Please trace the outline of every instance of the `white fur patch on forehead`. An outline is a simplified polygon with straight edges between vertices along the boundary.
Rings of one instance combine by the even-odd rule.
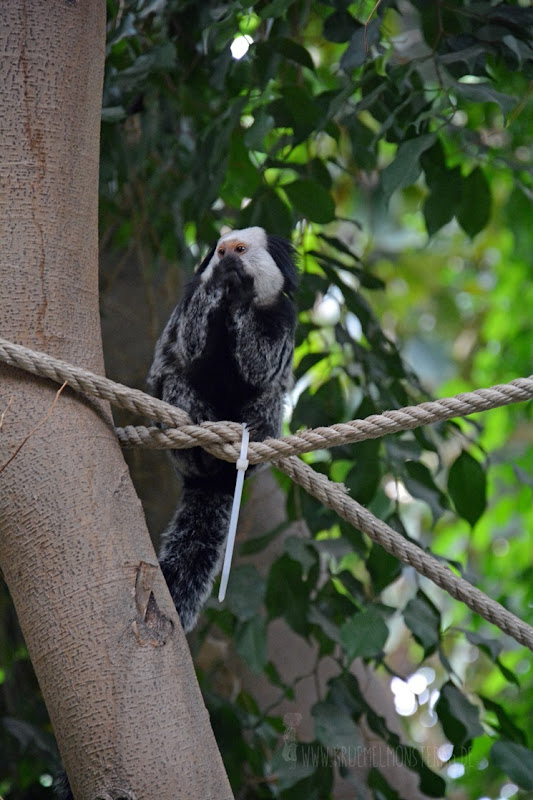
[[[218,241],[218,245],[231,240],[238,240],[251,247],[262,247],[266,249],[267,243],[267,237],[264,229],[258,226],[254,226],[245,229],[229,231],[220,237]]]
[[[210,279],[222,258],[218,252],[221,245],[232,243],[237,243],[245,245],[246,249],[243,253],[236,254],[245,272],[254,279],[254,302],[258,305],[268,305],[275,301],[284,288],[284,278],[279,268],[269,252],[266,232],[259,225],[240,230],[231,230],[220,237],[214,254],[206,269],[201,273],[201,280],[205,283]]]

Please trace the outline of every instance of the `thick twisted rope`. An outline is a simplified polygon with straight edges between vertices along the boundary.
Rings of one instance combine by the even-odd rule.
[[[61,383],[65,382],[78,391],[105,399],[116,405],[171,426],[180,426],[164,430],[155,427],[131,426],[115,429],[122,446],[142,446],[158,449],[183,449],[200,445],[218,458],[236,463],[240,453],[241,425],[230,422],[205,422],[195,426],[184,411],[144,393],[49,356],[12,343],[0,338],[0,361]],[[340,445],[353,443],[423,426],[533,398],[533,376],[488,388],[386,412],[363,419],[303,431],[276,439],[267,439],[261,442],[250,441],[248,458],[251,464],[267,461]]]
[[[389,411],[362,419],[302,431],[275,439],[267,439],[261,442],[250,442],[250,463],[257,463],[326,448],[368,440],[446,420],[526,400],[533,398],[533,377],[516,379],[508,383],[455,396]],[[200,444],[218,457],[233,462],[238,458],[240,436],[235,443],[214,444],[219,431],[219,426],[228,423],[202,423],[202,426],[187,426],[177,429],[162,430],[156,427],[130,426],[116,429],[120,443],[124,446],[140,446],[159,449],[180,449]],[[197,433],[199,427],[203,429],[206,424],[210,425],[208,433],[205,429]]]
[[[284,437],[249,443],[249,462],[254,463],[269,460],[305,489],[404,563],[408,564],[520,643],[533,650],[533,628],[452,571],[433,556],[407,540],[348,496],[344,487],[317,473],[293,454],[365,440],[533,398],[533,378],[530,377],[456,396],[392,411],[328,428],[319,428]],[[65,382],[78,391],[105,399],[114,404],[153,418],[166,425],[180,425],[179,429],[137,428],[131,426],[116,429],[121,444],[178,449],[200,445],[217,456],[229,461],[237,461],[242,427],[235,423],[222,422],[193,425],[185,412],[143,393],[41,353],[33,351],[0,338],[0,361],[61,383]]]

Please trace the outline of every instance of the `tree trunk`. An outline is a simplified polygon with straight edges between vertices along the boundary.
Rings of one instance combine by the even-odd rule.
[[[165,800],[232,797],[181,628],[151,545],[140,505],[114,437],[108,405],[81,398],[65,387],[52,408],[58,387],[17,370],[0,367],[0,497],[0,565],[11,592],[76,800],[122,797]],[[0,4],[0,303],[2,336],[96,371],[103,371],[97,291],[97,204],[100,108],[105,46],[105,0],[10,0]]]

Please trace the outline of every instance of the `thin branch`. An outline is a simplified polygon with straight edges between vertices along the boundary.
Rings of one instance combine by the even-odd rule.
[[[368,27],[372,19],[380,5],[383,0],[377,0],[366,21],[364,25],[364,40],[363,44],[365,55],[368,51],[368,44],[367,37]]]

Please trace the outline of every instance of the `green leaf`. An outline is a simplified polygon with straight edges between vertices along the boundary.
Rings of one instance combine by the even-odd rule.
[[[331,510],[327,508],[321,503],[299,487],[293,485],[289,491],[287,508],[288,507],[289,514],[292,514],[292,519],[299,519],[304,518],[312,534],[316,534],[321,531],[329,529],[338,522],[338,516]],[[314,468],[320,472],[318,463]],[[327,465],[322,464],[323,468]]]
[[[267,661],[267,652],[266,639],[267,635],[266,626],[263,618],[256,614],[253,618],[249,619],[239,626],[235,639],[235,646],[237,651],[245,661],[247,665],[253,672],[261,673]]]
[[[358,29],[360,25],[349,12],[348,10],[342,9],[336,11],[326,18],[323,25],[323,34],[326,39],[332,42],[339,43],[343,43],[349,41],[351,37]]]
[[[362,25],[355,30],[351,37],[349,45],[341,58],[340,65],[343,70],[347,72],[363,65],[369,56],[371,47],[379,41],[381,20],[375,18],[367,25]]]
[[[423,463],[412,461],[408,461],[405,466],[407,473],[405,477],[405,485],[409,492],[415,497],[426,502],[429,506],[431,510],[434,522],[440,518],[448,506],[447,498],[437,486],[428,468]]]
[[[531,252],[533,252],[533,226],[523,224],[524,220],[529,218],[531,211],[531,198],[527,196],[520,186],[515,186],[505,205],[503,212],[505,216],[505,222],[512,232],[514,240],[514,253],[515,257],[524,261],[528,262]]]
[[[347,710],[353,718],[358,719],[363,712],[367,710],[367,704],[364,697],[364,692],[359,685],[357,678],[350,672],[344,672],[328,680],[328,690],[327,699],[336,705]]]
[[[351,259],[360,264],[360,259],[347,244],[337,237],[328,235],[322,232],[319,233],[319,238],[332,248],[347,256]]]
[[[311,221],[323,224],[330,222],[335,218],[335,204],[330,194],[321,184],[311,179],[299,179],[289,184],[285,184],[283,188],[293,206],[305,217]]]
[[[352,550],[362,558],[366,558],[368,554],[368,549],[366,541],[362,533],[344,520],[340,520],[340,527],[342,536],[347,542]]]
[[[481,464],[466,451],[462,451],[450,468],[448,478],[448,490],[458,514],[473,527],[482,515],[486,507],[486,474]]]
[[[494,662],[502,674],[505,679],[509,682],[514,684],[519,687],[520,685],[519,679],[515,673],[504,665],[499,658]]]
[[[258,225],[263,227],[270,232],[290,238],[292,230],[292,216],[291,211],[273,188],[260,189],[253,199],[240,213],[238,220],[238,227],[243,228]]]
[[[305,86],[293,85],[287,85],[281,91],[281,103],[285,113],[290,121],[289,125],[293,128],[297,140],[302,141],[308,136],[315,133],[324,123],[323,115],[317,100],[313,95],[311,90]],[[275,102],[269,108],[276,107]]]
[[[288,737],[284,741],[283,746],[276,750],[268,766],[269,770],[276,776],[277,789],[282,792],[281,797],[297,800],[306,798],[305,788],[301,788],[305,783],[305,779],[313,776],[314,771],[313,762],[311,757],[304,762],[301,756],[302,749],[296,737],[292,740],[287,732],[288,725],[284,734]]]
[[[388,628],[383,619],[377,611],[371,609],[367,611],[357,613],[345,622],[342,626],[340,632],[341,641],[346,652],[347,657],[350,662],[357,657],[370,658],[379,656],[382,652],[388,636]]]
[[[494,103],[498,105],[505,116],[516,107],[518,101],[514,96],[502,93],[493,88],[492,84],[488,83],[473,84],[458,82],[453,85],[459,94],[466,99],[472,102],[483,103]]]
[[[446,782],[428,767],[419,751],[413,747],[402,745],[398,735],[388,729],[384,718],[377,715],[371,708],[367,706],[366,717],[370,729],[386,742],[389,747],[394,749],[399,763],[406,765],[420,776],[419,785],[420,791],[424,796],[438,798],[445,797]],[[382,795],[376,795],[381,799]]]
[[[371,577],[373,586],[376,593],[380,592],[398,578],[402,571],[402,564],[396,557],[390,554],[375,542],[372,546],[369,556],[366,562],[367,569]]]
[[[288,521],[284,521],[266,533],[258,536],[252,536],[240,544],[239,549],[239,555],[253,555],[266,549],[282,532],[286,530],[290,523]],[[228,592],[230,588],[230,585],[228,585]]]
[[[461,201],[457,214],[457,220],[465,232],[472,238],[484,228],[489,222],[491,210],[491,193],[489,184],[481,168],[477,167],[464,180]]]
[[[500,654],[503,648],[503,644],[500,640],[491,638],[488,637],[473,631],[466,631],[465,634],[468,641],[487,654],[492,661],[496,661]]]
[[[498,729],[500,734],[503,739],[507,739],[525,745],[526,739],[524,732],[516,726],[504,709],[498,704],[489,698],[479,695],[486,710],[495,714],[498,722]]]
[[[297,633],[306,636],[310,628],[310,623],[308,619],[309,605],[309,589],[303,578],[303,572],[301,564],[290,558],[288,554],[283,554],[271,567],[268,579],[266,598],[266,604],[270,618],[283,616],[288,623]]]
[[[420,157],[435,141],[436,135],[432,133],[402,142],[399,146],[394,159],[383,171],[381,177],[384,193],[388,198],[395,190],[408,187],[415,183],[421,173]]]
[[[220,749],[225,769],[232,784],[239,780],[242,762],[246,759],[246,744],[244,740],[241,723],[237,714],[229,703],[219,703],[209,708],[209,715],[212,727]]]
[[[287,696],[293,698],[294,694],[292,687],[288,687],[281,677],[277,668],[270,660],[264,667],[264,673],[272,685],[273,685],[284,690]]]
[[[401,744],[398,740],[398,744],[391,744],[394,748],[398,762],[407,766],[419,775],[419,785],[420,793],[425,797],[441,798],[445,796],[446,784],[442,777],[431,770],[425,762],[421,754],[416,748]]]
[[[293,3],[295,0],[273,0],[260,10],[259,15],[262,19],[276,18],[283,15]]]
[[[424,203],[424,216],[428,233],[430,237],[451,220],[457,212],[461,202],[463,189],[463,181],[460,168],[457,167],[451,170],[444,170],[440,172],[436,181],[431,187],[431,191]],[[426,181],[429,175],[426,171]]]
[[[416,597],[411,599],[408,603],[404,611],[404,620],[416,641],[424,648],[424,656],[427,657],[435,651],[440,641],[440,627],[441,621],[440,612],[423,592],[419,591]]]
[[[396,790],[392,788],[383,775],[374,765],[369,771],[367,781],[368,788],[374,790],[372,796],[373,797],[379,798],[379,800],[401,800],[400,796]]]
[[[356,464],[347,475],[344,481],[350,492],[350,496],[365,506],[374,498],[381,479],[382,470],[379,457],[380,445],[379,440],[370,440],[353,446],[353,456]]]
[[[272,47],[286,58],[291,60],[311,70],[314,70],[314,63],[307,49],[293,40],[288,38],[281,38],[277,39],[269,39],[269,42]]]
[[[146,79],[150,73],[169,71],[175,68],[177,55],[175,44],[169,41],[159,46],[153,47],[147,52],[141,55],[128,67],[120,71],[116,77],[117,84],[126,87],[135,81],[142,81]]]
[[[335,575],[335,580],[338,580],[351,597],[356,603],[363,604],[366,600],[366,594],[364,584],[353,576],[353,575],[348,569],[344,569]],[[345,535],[345,530],[343,530],[343,535]]]
[[[345,709],[327,701],[322,701],[315,704],[311,711],[314,721],[316,738],[326,748],[345,748],[354,750],[361,740],[359,731],[349,712]]]
[[[310,611],[309,618],[312,623],[318,626],[324,635],[334,642],[340,643],[340,639],[339,626],[329,619],[326,615],[319,611],[315,605],[312,605]]]
[[[493,745],[490,751],[490,763],[498,767],[503,771],[519,786],[525,790],[533,790],[533,752],[528,748],[515,742],[503,741],[497,741]]]
[[[375,136],[374,132],[360,121],[356,113],[352,113],[343,118],[342,123],[347,129],[351,143],[352,153],[354,160],[362,169],[370,171],[376,167],[376,159]]]
[[[266,582],[253,565],[249,564],[236,565],[232,570],[225,602],[230,611],[241,621],[249,620],[256,615],[264,600],[266,588]]]
[[[436,192],[431,192],[426,198],[424,202],[423,212],[427,231],[429,236],[433,236],[438,230],[451,221],[455,213],[455,208],[450,203],[442,202],[438,191]]]
[[[331,796],[333,781],[333,768],[332,761],[317,741],[309,743],[286,741],[283,750],[283,759],[288,759],[288,765],[281,772],[282,780],[276,782],[276,789],[282,788],[290,781],[290,788],[277,795],[283,800],[322,800]],[[311,771],[311,775],[295,782],[293,775],[300,776],[304,770]],[[280,773],[273,771],[277,778]],[[296,762],[291,759],[297,758]]]
[[[323,361],[324,361],[324,368],[327,369],[325,358],[323,353],[307,353],[299,363],[295,370],[295,376],[296,380],[306,374],[313,367]]]
[[[348,285],[346,279],[340,276],[338,272],[339,269],[350,273],[355,276],[363,287],[370,289],[383,289],[385,285],[383,281],[358,266],[352,265],[348,265],[339,259],[325,253],[312,250],[307,253],[314,257],[321,265],[334,284],[340,288],[344,296],[345,301],[348,302],[350,293],[354,291]]]
[[[292,559],[299,562],[302,566],[305,578],[310,569],[315,566],[318,560],[317,554],[310,543],[301,537],[294,536],[290,536],[284,541],[285,549]]]
[[[318,296],[327,292],[330,284],[326,278],[320,274],[306,274],[299,291],[299,305],[302,310],[314,308]],[[314,326],[301,322],[296,331],[296,344],[300,344],[308,338],[309,332]],[[321,352],[322,357],[330,355],[326,352]]]
[[[245,144],[241,131],[236,131],[231,138],[226,178],[220,190],[221,197],[230,205],[237,205],[242,197],[252,197],[260,187],[261,183],[258,172],[250,159],[248,149]]]
[[[310,428],[331,425],[342,421],[345,413],[345,402],[342,387],[338,379],[332,378],[315,392],[306,391],[300,397],[293,416],[294,424],[299,427],[303,425]]]
[[[398,745],[396,749],[400,763],[408,765],[410,769],[414,771],[418,774],[420,779],[419,786],[421,794],[428,797],[441,798],[445,796],[446,784],[442,777],[438,775],[428,767],[419,751],[413,747],[405,745]]]
[[[454,746],[455,755],[463,755],[470,750],[473,738],[482,735],[483,729],[479,721],[479,708],[471,703],[455,685],[449,681],[442,688],[435,708],[445,735]]]
[[[268,133],[273,129],[275,122],[273,117],[267,113],[263,108],[254,113],[254,123],[244,132],[243,141],[248,150],[266,151],[266,147],[265,140]]]
[[[304,167],[306,174],[322,186],[329,191],[333,182],[329,171],[323,160],[319,158],[312,158]]]

